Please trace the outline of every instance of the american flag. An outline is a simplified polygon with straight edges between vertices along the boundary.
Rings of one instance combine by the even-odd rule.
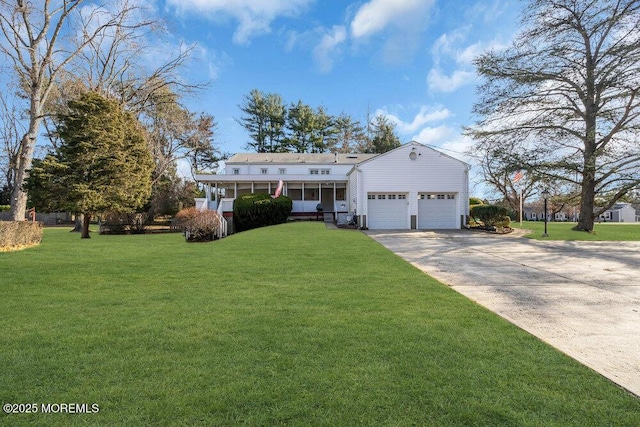
[[[279,180],[279,181],[275,194],[275,198],[281,197],[280,196],[282,192],[284,184],[282,180]]]
[[[523,172],[520,170],[518,170],[515,174],[513,178],[513,182],[515,183],[519,182],[522,178],[523,176]]]

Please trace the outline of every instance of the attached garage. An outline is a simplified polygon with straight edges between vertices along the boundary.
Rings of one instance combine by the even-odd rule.
[[[458,196],[454,193],[420,193],[418,196],[418,229],[454,229],[459,228],[457,210],[457,202]]]
[[[349,182],[349,210],[355,213],[359,225],[373,230],[380,229],[410,230],[415,229],[458,229],[462,227],[462,219],[468,215],[469,209],[468,199],[469,165],[446,154],[416,142],[412,142],[358,163],[347,175]]]
[[[367,195],[367,226],[371,229],[406,229],[409,227],[408,214],[408,202],[406,193],[391,193],[369,192]]]

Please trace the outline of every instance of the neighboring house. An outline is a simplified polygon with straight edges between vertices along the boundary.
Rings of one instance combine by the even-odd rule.
[[[545,215],[543,208],[533,207],[526,207],[525,205],[523,212],[523,219],[530,221],[544,221]],[[549,215],[550,215],[549,221],[560,222],[573,221],[577,221],[577,214],[564,211],[553,213],[550,210]],[[551,217],[552,213],[554,217]]]
[[[606,222],[636,222],[637,216],[635,209],[630,203],[617,203],[612,207],[603,213],[599,216],[599,220]]]
[[[196,180],[206,185],[206,198],[197,200],[197,208],[218,209],[226,218],[232,215],[233,201],[238,195],[259,192],[273,194],[282,180],[282,193],[293,200],[293,216],[315,216],[320,205],[324,214],[329,214],[339,222],[344,222],[349,214],[355,214],[360,227],[374,229],[450,229],[461,228],[466,222],[469,209],[468,175],[469,165],[436,150],[415,142],[410,142],[383,154],[321,154],[299,153],[246,153],[236,154],[227,161],[223,174],[206,174],[196,175]]]

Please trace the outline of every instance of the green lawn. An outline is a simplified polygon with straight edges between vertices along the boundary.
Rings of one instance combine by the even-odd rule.
[[[640,401],[588,369],[420,272],[358,231],[326,230],[322,224],[306,222],[263,228],[205,244],[186,244],[180,235],[97,236],[85,241],[63,229],[47,229],[40,247],[0,255],[0,403],[98,403],[98,414],[0,414],[0,425],[239,425],[460,425],[565,426],[640,425]]]
[[[567,222],[549,222],[547,225],[547,231],[549,236],[544,238],[546,240],[574,240],[597,241],[640,241],[640,223],[596,223],[594,229],[594,233],[589,233],[571,230],[577,223]],[[540,240],[544,231],[544,222],[524,221],[522,227],[518,221],[512,221],[511,227],[532,230],[526,237]]]

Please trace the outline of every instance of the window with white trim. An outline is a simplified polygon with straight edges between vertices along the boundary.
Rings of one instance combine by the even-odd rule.
[[[386,199],[386,195],[382,194],[378,194],[377,197],[378,200],[382,200]]]
[[[284,168],[279,168],[279,174],[282,175],[286,174],[286,169]]]
[[[388,194],[388,199],[390,200],[394,200],[396,199],[396,195],[394,194],[390,194],[389,196]]]
[[[232,172],[233,172],[234,175],[239,175],[240,173],[240,169],[238,168],[234,168]]]
[[[455,199],[455,195],[451,194],[448,194],[447,197],[448,200],[453,200]]]
[[[367,198],[369,199],[367,200],[374,200],[376,199],[376,195],[372,194],[368,194]]]
[[[445,195],[441,194],[439,194],[438,196],[437,194],[437,199],[439,200],[443,200],[445,199]]]
[[[261,168],[261,174],[268,174],[268,169],[266,168]]]
[[[319,170],[317,169],[310,169],[309,172],[310,175],[317,175],[319,174]]]
[[[399,196],[398,194],[398,199],[405,200],[406,198],[406,194],[400,194]]]
[[[321,169],[320,172],[321,175],[330,175],[330,169]]]

